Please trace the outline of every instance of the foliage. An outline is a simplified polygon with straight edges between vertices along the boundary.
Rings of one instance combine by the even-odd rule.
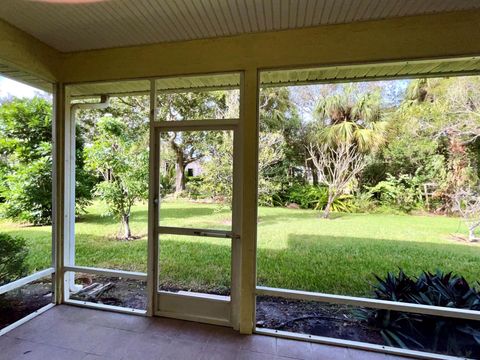
[[[161,171],[160,174],[159,180],[160,186],[160,195],[163,197],[171,193],[175,190],[174,185],[175,187],[175,167],[170,165],[171,164],[166,164],[165,171]]]
[[[387,173],[387,179],[378,183],[378,184],[372,187],[368,188],[368,192],[377,200],[379,204],[397,208],[403,211],[407,212],[420,207],[423,205],[422,188],[422,183],[418,177],[406,175],[401,175],[397,178]]]
[[[410,139],[406,139],[405,147],[427,146],[418,155],[413,154],[412,158],[421,159],[424,170],[417,170],[419,174],[430,178],[426,180],[437,184],[437,199],[441,201],[436,210],[438,212],[452,213],[454,205],[453,195],[472,181],[476,181],[475,176],[478,172],[475,151],[480,133],[480,117],[478,111],[480,105],[477,94],[480,89],[479,77],[463,77],[461,78],[427,79],[420,79],[411,82],[405,100],[396,112],[396,120],[408,127],[407,134],[411,133]],[[435,160],[436,166],[430,166],[430,172],[425,165],[432,164]],[[406,164],[410,163],[409,159],[405,159]],[[397,134],[403,136],[403,132]]]
[[[0,199],[2,199],[1,210],[3,216],[14,219],[28,222],[37,225],[51,224],[52,218],[52,106],[45,98],[36,97],[32,99],[16,99],[3,103],[0,108],[0,171]],[[76,149],[77,169],[77,212],[86,205],[90,197],[90,190],[92,186],[92,179],[83,170],[83,142],[78,140]]]
[[[364,92],[356,86],[352,84],[344,87],[339,91],[330,94],[320,99],[316,108],[317,121],[315,125],[317,129],[312,135],[307,149],[310,156],[309,160],[313,163],[318,174],[319,181],[328,188],[328,199],[323,214],[323,218],[328,218],[331,206],[337,197],[347,193],[347,188],[357,181],[366,164],[366,156],[374,153],[383,145],[385,138],[385,122],[380,121],[380,92]]]
[[[464,221],[468,228],[469,237],[468,237],[469,241],[475,241],[479,240],[475,233],[476,229],[480,226],[480,188],[475,188],[469,187],[464,189],[460,189],[457,193],[453,195],[454,201],[454,206],[453,210],[458,212],[462,217]]]
[[[328,189],[323,186],[305,185],[297,184],[290,187],[284,197],[284,203],[289,204],[293,203],[298,205],[300,208],[304,209],[323,210],[327,204],[328,198]],[[336,198],[332,205],[332,211],[339,212],[350,212],[354,209],[352,203],[353,196],[345,194]]]
[[[4,173],[3,178],[4,183],[1,196],[5,201],[2,207],[3,216],[30,222],[36,225],[50,223],[52,214],[51,173],[52,167],[51,152],[52,148],[51,143],[52,138],[51,127],[51,106],[45,99],[35,98],[31,100],[15,99],[9,102],[3,103],[0,109],[0,130],[2,134],[0,141],[0,152],[2,156],[0,160],[3,164]]]
[[[212,199],[216,202],[231,205],[232,201],[233,171],[233,133],[229,132],[223,132],[215,142],[208,149],[206,158],[202,162],[203,180],[200,186],[199,192]]]
[[[368,322],[379,329],[386,343],[391,346],[399,346],[405,348],[423,349],[435,352],[445,352],[459,356],[466,356],[479,355],[480,336],[480,329],[476,322],[452,318],[442,318],[429,315],[406,313],[380,309],[370,310],[364,309],[356,313],[359,318]],[[474,310],[480,310],[480,292],[469,284],[463,277],[438,270],[434,273],[424,271],[415,279],[411,278],[400,269],[397,275],[390,273],[384,278],[375,275],[377,283],[373,285],[375,297],[382,300],[414,303],[416,304]]]
[[[259,204],[267,206],[273,206],[277,204],[278,200],[276,196],[280,190],[282,185],[281,180],[279,180],[279,176],[285,180],[285,176],[280,175],[284,173],[280,170],[280,174],[278,172],[282,167],[281,163],[285,156],[285,149],[286,145],[284,136],[280,133],[272,133],[262,132],[259,136],[259,144],[258,167],[259,176],[258,185],[258,192]]]
[[[229,114],[229,110],[227,92],[219,91],[211,92],[192,92],[168,94],[160,94],[159,99],[158,116],[159,120],[173,121],[186,120],[196,120],[220,117]],[[188,164],[202,160],[208,150],[208,147],[214,145],[220,136],[220,132],[200,131],[184,131],[182,132],[173,132],[163,133],[162,139],[170,148],[172,152],[172,159],[175,164],[176,170],[175,192],[178,196],[186,189],[186,182],[185,169]]]
[[[353,186],[359,175],[365,166],[365,156],[354,143],[340,143],[333,147],[327,146],[318,143],[309,145],[308,150],[312,161],[319,175],[319,182],[326,186],[328,190],[327,202],[322,217],[328,219],[332,205],[336,198],[347,193],[349,188]]]
[[[358,191],[358,192],[354,194],[351,202],[353,208],[355,212],[362,213],[372,213],[378,211],[378,205],[373,199],[373,195],[369,192],[362,192]]]
[[[376,150],[384,141],[384,130],[386,123],[381,121],[380,95],[379,91],[365,92],[354,84],[348,84],[337,91],[322,98],[318,101],[315,111],[317,118],[317,123],[318,131],[316,135],[318,141],[326,144],[327,146],[335,148],[339,143],[354,143],[360,152],[370,152]]]
[[[200,196],[213,199],[217,202],[222,203],[231,204],[233,176],[233,134],[229,132],[218,133],[215,139],[208,144],[202,146],[204,156],[201,162],[202,170],[201,180],[196,179],[194,183],[190,183],[190,178],[187,182],[187,190],[189,194],[199,193],[195,197]],[[278,133],[260,133],[259,152],[258,166],[259,174],[259,182],[258,187],[259,199],[259,203],[269,206],[275,205],[275,196],[280,189],[280,184],[276,181],[276,177],[274,171],[284,155],[283,149],[285,142],[284,137]],[[211,139],[215,134],[210,135]]]
[[[15,237],[5,233],[0,233],[0,286],[12,281],[16,280],[26,275],[28,271],[26,262],[25,261],[28,254],[28,250],[25,239],[21,237]]]
[[[201,176],[189,176],[186,180],[186,187],[185,191],[181,195],[181,197],[187,197],[185,198],[196,200],[209,198],[209,194],[204,192],[204,178]]]
[[[303,178],[305,158],[306,154],[305,148],[307,131],[306,124],[302,123],[297,105],[293,102],[291,89],[287,87],[273,88],[269,87],[261,90],[260,95],[259,116],[260,120],[259,151],[259,203],[266,206],[276,206],[280,204],[278,196],[282,189]]]
[[[89,169],[102,177],[102,181],[96,185],[95,190],[96,194],[107,203],[110,213],[120,220],[124,229],[123,239],[129,239],[133,237],[129,225],[132,206],[138,201],[147,197],[148,183],[148,149],[138,138],[139,134],[132,133],[121,120],[111,117],[103,117],[98,123],[98,132],[94,138],[92,144],[86,151],[86,164]]]

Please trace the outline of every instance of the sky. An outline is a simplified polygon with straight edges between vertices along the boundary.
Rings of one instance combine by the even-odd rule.
[[[25,97],[30,98],[34,97],[36,93],[44,93],[37,89],[32,87],[10,79],[0,76],[0,98],[9,97],[9,96],[18,97]]]

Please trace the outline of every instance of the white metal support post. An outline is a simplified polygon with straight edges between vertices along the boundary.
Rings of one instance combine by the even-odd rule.
[[[52,203],[53,207],[52,212],[52,225],[53,265],[55,269],[54,291],[55,297],[55,303],[59,304],[63,302],[63,294],[64,274],[63,270],[64,218],[64,183],[65,161],[64,159],[65,149],[65,87],[63,83],[56,83],[54,87],[53,98],[54,105],[53,120],[53,170]]]
[[[75,226],[75,144],[76,140],[75,133],[75,119],[72,113],[70,104],[71,100],[68,88],[66,86],[64,99],[65,103],[64,112],[64,153],[63,157],[64,161],[64,185],[63,223],[63,261],[62,272],[64,266],[75,266],[75,236],[74,232]],[[63,273],[63,300],[69,300],[70,291],[74,289],[74,273],[70,272],[68,273]]]

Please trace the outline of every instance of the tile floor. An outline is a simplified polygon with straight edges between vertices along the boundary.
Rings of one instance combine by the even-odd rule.
[[[28,359],[49,360],[159,360],[173,359],[186,360],[192,359],[199,360],[257,360],[262,359],[285,360],[305,359],[334,360],[400,360],[404,358],[375,353],[258,335],[242,336],[228,328],[163,318],[149,318],[81,308],[69,306],[57,306],[52,309],[8,333],[0,338],[0,360]]]

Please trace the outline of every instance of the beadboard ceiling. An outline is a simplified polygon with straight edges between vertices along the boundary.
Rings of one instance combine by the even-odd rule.
[[[480,8],[480,0],[0,0],[0,18],[35,37],[58,50],[64,52],[115,47],[228,36],[239,34],[270,31],[389,18],[443,12]]]

